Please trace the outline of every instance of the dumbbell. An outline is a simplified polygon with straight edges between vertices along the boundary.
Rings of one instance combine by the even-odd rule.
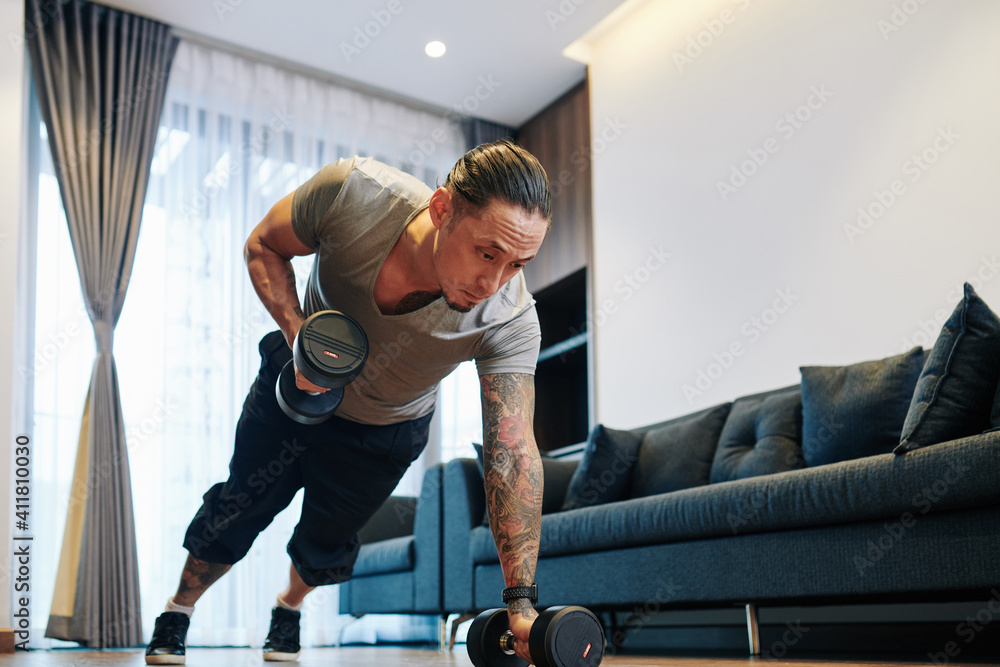
[[[545,610],[534,620],[529,635],[529,651],[535,667],[594,667],[602,662],[605,645],[604,631],[599,619],[591,612],[582,606],[555,606]],[[470,627],[467,639],[467,650],[474,667],[525,667],[528,663],[513,653],[516,640],[510,631],[507,608],[486,610],[478,615]]]
[[[281,409],[292,419],[302,424],[313,425],[324,422],[334,413],[343,399],[344,387],[359,375],[368,355],[368,339],[362,327],[352,318],[338,311],[328,310],[315,313],[303,322],[293,342],[293,359],[287,362],[280,373],[276,385],[276,398]],[[295,380],[295,367],[312,383],[330,390],[320,393],[311,393],[297,388]]]

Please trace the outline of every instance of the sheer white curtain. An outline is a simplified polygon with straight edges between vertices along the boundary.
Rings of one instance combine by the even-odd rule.
[[[434,188],[466,148],[459,128],[445,116],[377,97],[188,40],[178,49],[169,84],[131,284],[115,338],[132,473],[145,636],[176,586],[186,554],[181,545],[185,529],[209,486],[226,478],[237,416],[260,362],[256,346],[262,334],[276,328],[254,293],[242,262],[244,239],[272,205],[331,160],[356,154],[369,155],[413,174]],[[39,235],[35,378],[36,489],[52,491],[37,511],[46,513],[48,553],[57,554],[72,465],[92,346],[86,325],[50,161],[45,148],[38,185]],[[188,638],[191,645],[260,645],[267,631],[270,606],[287,581],[289,561],[284,549],[298,516],[301,494],[256,541],[250,553],[200,601]],[[323,587],[309,596],[302,629],[304,645],[336,643],[338,628],[336,587]],[[32,618],[45,619],[51,594],[44,586],[55,570],[54,557],[36,567],[34,580],[40,583]],[[396,491],[417,496],[425,464],[419,460]],[[303,257],[294,262],[301,292],[312,261]],[[427,454],[436,461],[441,452],[435,445]]]

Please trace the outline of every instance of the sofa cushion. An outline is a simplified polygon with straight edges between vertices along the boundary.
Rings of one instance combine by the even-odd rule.
[[[547,514],[562,511],[568,491],[569,485],[578,467],[580,462],[576,460],[564,460],[543,456],[542,459],[544,484],[542,513]]]
[[[543,468],[543,497],[542,510],[543,514],[560,511],[562,510],[567,487],[578,466],[578,460],[563,460],[542,455],[541,460]],[[478,443],[472,443],[477,455],[477,461],[480,475],[485,480],[483,469],[483,446]],[[488,525],[488,506],[483,519],[483,525]]]
[[[547,557],[686,541],[882,519],[897,523],[906,512],[916,521],[928,513],[1000,504],[1000,432],[971,437],[922,449],[902,457],[889,453],[812,468],[808,468],[687,489],[667,494],[632,499],[544,516],[541,524],[540,557]],[[475,529],[470,536],[470,551],[476,563],[491,563],[499,560],[488,529]]]
[[[924,365],[924,353],[922,347],[915,347],[908,352],[888,358],[839,367],[801,366],[803,413],[802,449],[806,465],[815,466],[891,452],[897,445],[915,387]]]
[[[722,430],[733,404],[724,403],[707,409],[672,420],[645,432],[639,450],[639,457],[632,469],[632,482],[629,494],[634,499],[708,484],[712,463]]]
[[[710,482],[715,483],[797,469],[804,466],[800,444],[802,439],[802,402],[800,385],[740,398],[735,401],[723,427],[711,467]]]
[[[900,442],[894,451],[900,454],[922,447],[978,433],[989,428],[991,410],[1000,372],[1000,319],[978,296],[972,286],[965,282],[964,296],[942,328],[919,378],[902,430]]]
[[[359,554],[354,567],[354,576],[407,571],[412,570],[414,565],[414,538],[412,535],[389,539],[365,545],[359,550]]]
[[[618,500],[627,497],[631,469],[638,456],[641,436],[633,432],[608,428],[602,424],[598,424],[591,432],[582,458],[571,479],[562,508],[569,509],[592,506]]]

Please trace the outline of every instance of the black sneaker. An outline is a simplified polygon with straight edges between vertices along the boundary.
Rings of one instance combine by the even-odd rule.
[[[272,617],[270,629],[263,648],[263,660],[268,661],[297,661],[300,652],[299,631],[300,612],[288,610],[280,607],[275,607],[272,611]]]
[[[185,641],[190,622],[190,618],[186,614],[178,612],[163,612],[155,621],[152,637],[146,649],[145,660],[147,665],[157,665],[168,664],[181,665],[185,664]]]

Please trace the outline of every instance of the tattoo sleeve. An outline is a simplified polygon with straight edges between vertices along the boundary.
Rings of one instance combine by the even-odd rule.
[[[539,547],[543,481],[542,467],[533,432],[534,388],[533,375],[505,373],[481,376],[484,440],[484,476],[489,519],[507,587],[530,585],[534,580]],[[512,601],[512,605],[531,608],[526,600]]]

